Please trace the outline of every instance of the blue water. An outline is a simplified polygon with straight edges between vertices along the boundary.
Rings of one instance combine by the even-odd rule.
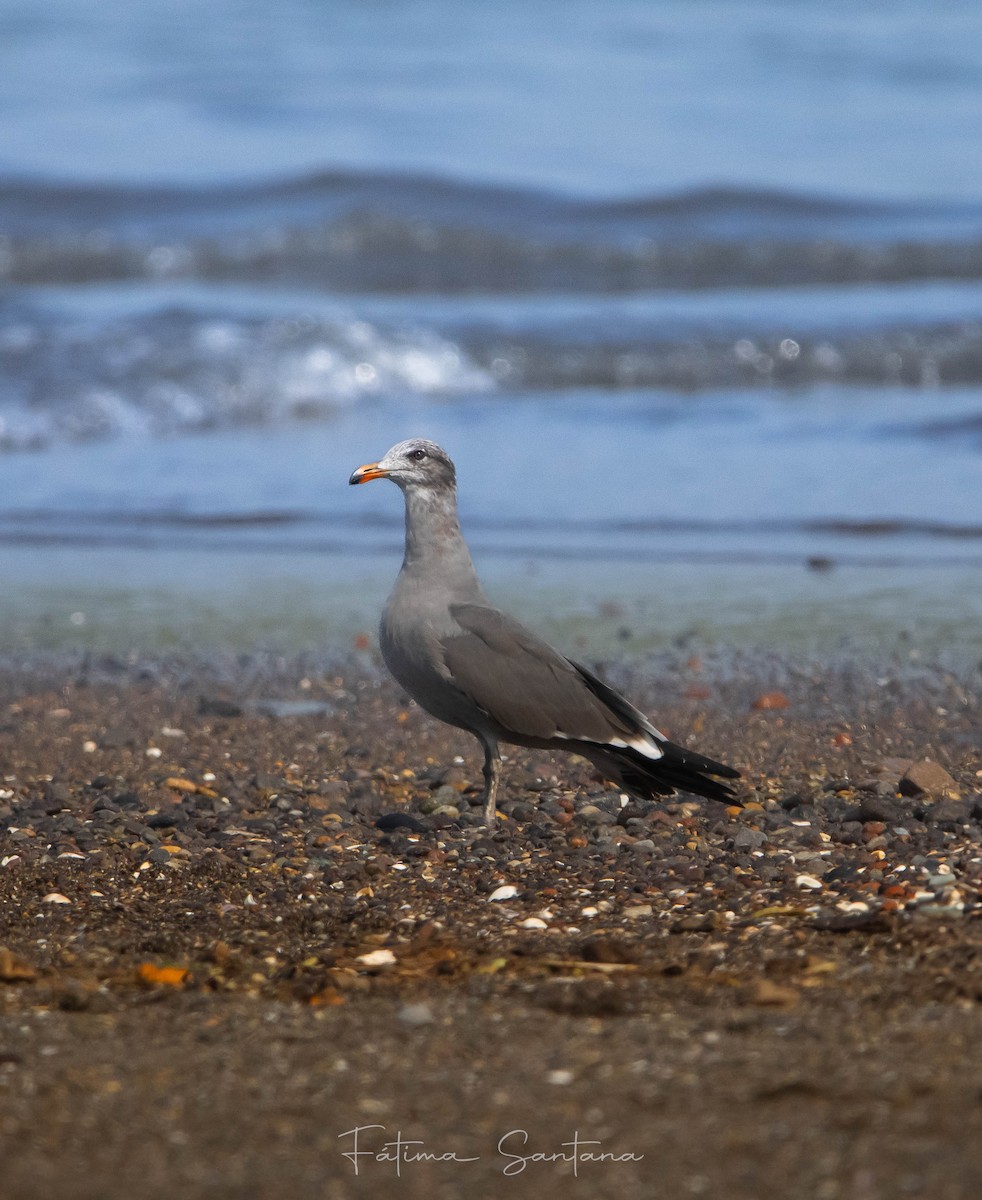
[[[282,0],[274,6],[257,0],[146,0],[142,3],[5,0],[0,10],[0,104],[8,115],[0,135],[0,168],[12,174],[58,178],[173,182],[287,176],[332,167],[404,172],[611,195],[658,193],[713,183],[864,197],[979,198],[982,172],[978,149],[982,64],[982,15],[973,0],[873,0],[861,5],[835,0],[506,0],[491,5],[459,0]]]
[[[761,593],[784,599],[781,628],[840,611],[853,628],[864,603],[921,627],[932,612],[949,637],[975,636],[982,608],[982,9],[969,0],[850,5],[809,0],[546,0],[492,5],[431,0],[186,3],[0,3],[0,563],[9,596],[110,596],[92,580],[106,570],[132,599],[182,553],[207,555],[230,580],[258,562],[298,577],[327,560],[334,591],[394,569],[402,514],[393,488],[347,489],[349,470],[410,433],[442,440],[459,463],[462,509],[475,547],[500,575],[539,563],[572,595],[597,595],[597,578],[647,596],[670,563],[677,594],[712,594],[722,628]],[[842,569],[802,585],[807,564]]]

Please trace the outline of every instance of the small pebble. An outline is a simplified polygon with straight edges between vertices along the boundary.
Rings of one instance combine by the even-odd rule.
[[[398,1012],[398,1019],[405,1024],[413,1027],[417,1027],[432,1023],[435,1019],[431,1008],[426,1003],[411,1003],[403,1006]]]
[[[575,1077],[573,1071],[566,1069],[557,1069],[547,1072],[546,1079],[548,1083],[558,1086],[567,1086],[573,1082]]]

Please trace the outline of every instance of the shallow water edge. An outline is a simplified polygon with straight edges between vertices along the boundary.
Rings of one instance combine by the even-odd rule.
[[[671,562],[663,565],[529,560],[489,556],[478,564],[491,597],[570,654],[616,661],[669,649],[696,653],[722,647],[841,662],[849,659],[918,661],[929,659],[956,671],[974,670],[982,657],[982,569],[976,565],[841,566],[823,571],[791,564]],[[169,651],[305,653],[328,659],[375,648],[378,616],[399,565],[397,556],[287,553],[275,557],[241,552],[48,548],[42,556],[28,547],[4,547],[5,613],[0,628],[0,654],[17,656],[81,651],[143,654]]]

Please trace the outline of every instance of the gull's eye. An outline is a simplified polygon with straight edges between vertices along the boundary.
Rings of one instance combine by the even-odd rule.
[[[411,450],[409,457],[413,460],[418,462],[424,460],[427,456],[426,452],[422,449],[418,448],[412,451]]]

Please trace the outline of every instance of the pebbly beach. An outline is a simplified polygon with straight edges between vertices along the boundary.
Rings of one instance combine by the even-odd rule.
[[[575,1132],[605,1158],[577,1163],[593,1195],[649,1195],[650,1177],[748,1198],[768,1183],[818,1195],[833,1177],[867,1188],[965,1196],[979,1174],[977,1025],[982,816],[976,700],[979,677],[895,663],[883,673],[734,654],[661,653],[641,665],[605,664],[674,736],[733,748],[743,809],[686,797],[655,804],[625,803],[584,760],[510,748],[502,775],[499,828],[490,836],[481,825],[479,757],[469,736],[432,721],[384,676],[370,647],[330,660],[163,655],[134,661],[96,653],[9,664],[1,682],[0,1109],[6,1196],[215,1194],[400,1195],[407,1184],[441,1194],[497,1195],[503,1168],[527,1153],[523,1177],[545,1196],[568,1189],[572,1164],[561,1144]],[[384,1147],[400,1131],[415,1153],[395,1166]],[[932,1151],[956,1121],[964,1133],[953,1156]],[[343,1154],[362,1126],[360,1173]]]

